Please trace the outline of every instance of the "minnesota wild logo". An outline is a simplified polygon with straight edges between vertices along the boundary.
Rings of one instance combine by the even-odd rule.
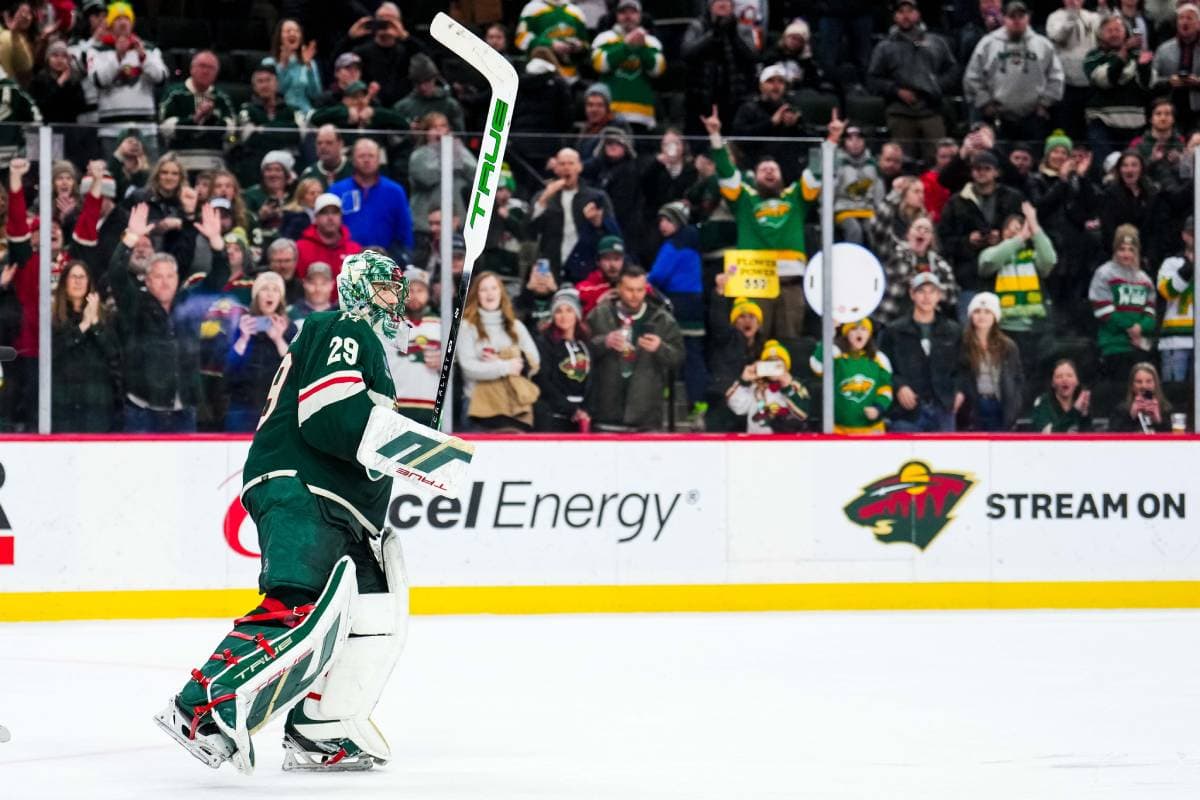
[[[581,383],[586,380],[590,370],[590,359],[587,351],[573,351],[572,354],[562,360],[558,365],[560,370],[568,379]]]
[[[953,517],[951,513],[976,482],[973,476],[964,473],[932,472],[927,463],[913,460],[903,465],[897,474],[888,476],[863,487],[862,493],[843,508],[852,523],[871,529],[878,541],[886,543],[905,542],[925,550]]]
[[[839,384],[839,391],[842,396],[857,403],[862,403],[872,395],[876,386],[875,380],[859,372],[842,380]]]

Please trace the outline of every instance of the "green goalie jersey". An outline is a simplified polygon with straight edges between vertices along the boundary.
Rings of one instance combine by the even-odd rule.
[[[335,310],[311,314],[282,361],[269,390],[263,414],[243,471],[243,494],[261,481],[280,476],[297,476],[312,493],[342,508],[366,531],[377,534],[384,522],[393,480],[372,478],[355,456],[373,405],[393,406],[396,394],[383,346],[370,324]]]

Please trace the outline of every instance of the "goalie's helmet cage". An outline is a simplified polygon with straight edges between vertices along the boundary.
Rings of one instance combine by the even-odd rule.
[[[354,317],[368,321],[379,334],[390,340],[396,337],[403,321],[408,290],[402,269],[389,256],[373,251],[365,251],[345,258],[338,278],[338,295],[340,308]],[[390,292],[392,297],[385,297],[384,292]]]

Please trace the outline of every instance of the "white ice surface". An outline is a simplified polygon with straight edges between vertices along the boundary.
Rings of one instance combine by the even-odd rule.
[[[888,798],[1123,799],[1200,798],[1200,614],[1194,612],[858,613],[415,618],[409,644],[376,717],[397,755],[387,767],[363,774],[284,774],[279,770],[278,721],[257,736],[258,771],[247,779],[227,765],[212,772],[164,736],[149,719],[227,629],[227,621],[0,624],[0,722],[12,730],[13,741],[0,745],[0,797],[5,800],[108,799],[316,800],[570,798]]]

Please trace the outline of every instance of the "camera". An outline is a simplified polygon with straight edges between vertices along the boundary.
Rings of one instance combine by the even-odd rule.
[[[1142,390],[1140,394],[1141,398],[1145,400],[1154,400],[1154,395],[1153,391],[1149,390]]]
[[[255,330],[259,333],[266,333],[270,331],[272,322],[270,318],[265,316],[259,316],[255,318]]]

